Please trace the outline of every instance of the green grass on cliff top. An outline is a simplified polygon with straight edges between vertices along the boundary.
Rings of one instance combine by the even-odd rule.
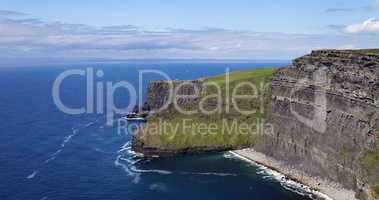
[[[258,82],[264,80],[268,81],[272,76],[274,72],[277,69],[273,68],[259,68],[257,69],[247,70],[232,72],[228,75],[230,75],[230,81],[231,83],[239,81],[249,80],[253,80],[254,82]],[[207,81],[214,82],[220,84],[225,84],[225,74],[224,74],[216,76],[207,78]]]
[[[354,50],[354,52],[355,52],[363,54],[372,55],[379,56],[379,49],[363,49],[359,50]]]
[[[258,112],[256,114],[248,115],[242,115],[236,111],[231,107],[229,113],[217,113],[210,115],[201,114],[189,115],[184,115],[173,111],[167,114],[162,113],[158,116],[152,116],[148,118],[148,123],[144,125],[146,127],[153,126],[160,124],[158,120],[162,120],[168,124],[179,127],[178,130],[183,130],[185,131],[178,131],[168,130],[161,132],[158,134],[152,134],[148,132],[144,133],[141,139],[144,141],[145,147],[165,149],[185,149],[191,147],[226,147],[224,146],[234,147],[248,146],[254,144],[256,139],[254,135],[233,133],[234,134],[228,134],[218,128],[222,127],[223,120],[231,121],[236,120],[250,124],[254,127],[258,119],[264,119],[265,115]],[[274,68],[258,68],[260,69],[255,69],[232,72],[229,74],[230,80],[230,84],[229,84],[231,91],[238,84],[244,81],[248,81],[255,84],[258,88],[260,83],[266,84],[264,92],[265,100],[265,105],[266,109],[268,105],[268,88],[267,86],[273,74],[277,70]],[[213,130],[211,134],[203,134],[193,129],[184,130],[181,123],[185,119],[191,119],[194,124],[198,123],[215,124],[219,127]],[[257,99],[256,99],[239,102],[239,106],[247,110],[253,109],[258,110],[260,105]],[[206,77],[206,82],[212,82],[217,84],[222,88],[226,87],[225,74],[207,78]],[[213,94],[214,90],[210,89],[205,91],[204,95]],[[198,101],[194,103],[187,106],[191,108],[197,105]],[[245,94],[249,94],[249,90],[240,90]],[[206,107],[212,109],[212,103]],[[225,101],[225,95],[223,92],[222,97]]]

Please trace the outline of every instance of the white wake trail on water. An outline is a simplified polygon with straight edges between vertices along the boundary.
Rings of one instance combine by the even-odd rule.
[[[31,172],[33,173],[29,175],[25,178],[29,179],[32,179],[37,175],[38,171],[34,171],[35,172]]]
[[[211,172],[181,172],[181,174],[188,175],[198,175],[213,176],[238,176],[237,174],[233,173],[227,173]]]
[[[73,137],[75,137],[79,132],[79,130],[77,129],[73,129],[72,134],[69,135],[65,137],[60,146],[60,149],[59,149],[55,152],[52,154],[51,154],[50,158],[46,159],[44,163],[46,164],[56,159],[59,154],[63,151],[67,143],[69,143]]]
[[[77,129],[73,129],[72,134],[69,135],[65,137],[64,138],[61,144],[60,143],[60,148],[56,151],[50,155],[51,156],[42,163],[45,165],[56,159],[59,154],[64,150],[66,144],[70,142],[72,138],[76,136],[79,132],[79,130]],[[36,170],[31,174],[26,177],[28,179],[32,179],[37,175],[38,171]]]
[[[85,126],[85,127],[89,127],[95,124],[98,120],[95,120],[97,121],[87,123]]]
[[[134,166],[131,166],[131,170],[134,172],[141,173],[156,173],[166,175],[172,174],[173,172],[165,170],[160,170],[156,169],[148,170],[138,169]]]
[[[45,165],[56,159],[59,155],[65,148],[68,143],[76,136],[79,134],[79,128],[73,128],[71,134],[63,138],[63,140],[60,145],[59,149],[50,155],[50,157],[43,162],[43,165]],[[92,122],[88,123],[84,125],[81,125],[82,127],[87,128],[92,126],[101,119],[99,118]],[[26,177],[28,179],[33,179],[38,174],[39,170],[36,170]]]
[[[61,143],[61,147],[64,148],[67,143],[70,142],[71,139],[78,134],[79,130],[78,129],[74,129],[72,134],[64,138],[63,142]]]

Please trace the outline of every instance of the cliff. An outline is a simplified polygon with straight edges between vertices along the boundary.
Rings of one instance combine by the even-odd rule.
[[[372,199],[374,189],[378,192],[379,170],[379,150],[378,146],[379,128],[379,57],[362,51],[352,51],[320,50],[295,60],[292,65],[278,70],[272,78],[270,89],[270,111],[268,119],[274,126],[275,133],[271,135],[262,135],[259,139],[255,149],[279,160],[284,161],[289,165],[301,169],[309,174],[341,183],[347,188],[356,191],[359,199]]]
[[[197,87],[181,87],[178,94],[199,94],[191,97],[176,95],[172,98],[167,91],[170,83],[166,81],[150,82],[148,90],[148,97],[143,108],[152,112],[143,130],[138,130],[133,138],[133,149],[148,155],[165,155],[169,154],[234,149],[250,147],[284,163],[290,168],[302,171],[312,176],[340,183],[346,188],[355,191],[359,199],[375,199],[379,192],[379,58],[377,50],[319,50],[294,60],[291,65],[277,70],[269,69],[248,71],[232,73],[227,81],[224,75],[192,81],[183,81],[171,82],[176,86],[185,82],[190,82]],[[260,86],[270,81],[270,88],[262,87],[257,94],[258,98],[237,100],[238,107],[248,111],[254,109],[259,112],[243,114],[231,104],[232,100],[224,90],[227,86],[230,90],[239,88],[239,84],[247,81]],[[248,134],[224,132],[219,125],[235,120],[253,125]],[[187,118],[193,123],[217,124],[213,134],[201,134],[197,127],[180,125]],[[204,107],[208,110],[212,110],[220,104],[223,109],[214,112],[190,114],[179,113],[172,99],[176,99],[179,106],[187,111]],[[176,129],[161,129],[153,131],[145,128],[167,123],[180,126]],[[207,97],[219,90],[211,87],[204,87],[204,84],[213,82],[221,87],[220,99]],[[238,94],[248,95],[251,88],[245,87]],[[157,109],[168,102],[168,107],[162,110]],[[229,87],[226,82],[230,82]]]
[[[147,156],[162,155],[169,155],[181,153],[196,153],[210,151],[218,151],[244,148],[254,146],[256,134],[247,134],[248,129],[257,130],[257,120],[263,120],[265,112],[261,111],[261,105],[268,107],[267,99],[252,98],[244,100],[239,99],[234,103],[239,106],[237,109],[250,110],[256,110],[256,112],[246,115],[241,115],[233,104],[230,95],[236,87],[240,88],[236,91],[243,95],[268,96],[268,83],[275,69],[267,68],[265,69],[257,69],[231,73],[229,76],[223,75],[212,77],[203,78],[198,80],[186,81],[153,81],[149,82],[147,99],[142,107],[143,112],[149,111],[148,122],[141,127],[141,129],[136,131],[133,138],[132,147],[135,151],[144,153]],[[262,87],[253,92],[249,90],[249,86],[245,85],[237,85],[243,82],[247,82],[256,85],[262,82]],[[245,127],[243,131],[239,131],[239,122],[243,122]]]

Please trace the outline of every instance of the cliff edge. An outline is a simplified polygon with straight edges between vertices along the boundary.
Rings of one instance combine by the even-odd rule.
[[[377,199],[379,192],[379,56],[377,50],[319,50],[294,60],[292,64],[283,68],[254,70],[232,73],[228,78],[224,75],[191,81],[173,81],[174,85],[187,85],[178,90],[177,94],[172,97],[168,96],[169,81],[153,82],[149,84],[147,100],[143,108],[152,112],[144,130],[138,130],[133,138],[133,150],[150,155],[170,155],[178,153],[199,152],[218,150],[238,149],[249,147],[283,163],[288,167],[305,172],[311,176],[340,183],[343,187],[355,191],[358,199]],[[225,124],[229,125],[234,120],[251,125],[249,134],[244,134],[232,129],[226,132],[218,127]],[[213,134],[200,134],[198,127],[179,125],[186,118],[197,124],[216,124]],[[192,111],[202,106],[208,111],[212,111],[220,105],[224,109],[213,112],[191,114],[187,115],[177,111],[176,104],[186,111]],[[154,134],[146,126],[166,124],[178,125],[177,129],[159,129],[158,134]],[[235,94],[255,96],[257,98],[238,98],[235,102],[226,89],[230,90],[239,89]],[[205,87],[210,81],[220,86],[221,92],[215,87]],[[247,81],[254,84],[255,88],[248,84],[240,88],[241,83]],[[223,98],[208,98],[216,92]],[[241,108],[246,111],[255,110],[255,113],[241,113]],[[168,102],[168,106],[164,110],[157,109]],[[190,97],[182,95],[195,95]],[[174,98],[178,103],[173,103]],[[269,87],[264,86],[269,83]]]
[[[295,60],[292,65],[278,70],[272,78],[270,89],[270,111],[268,119],[274,126],[274,135],[262,135],[254,149],[278,160],[286,162],[288,166],[300,169],[311,175],[341,183],[344,187],[354,190],[360,199],[373,199],[379,191],[379,149],[378,145],[379,133],[379,59],[377,55],[361,51],[319,50]]]

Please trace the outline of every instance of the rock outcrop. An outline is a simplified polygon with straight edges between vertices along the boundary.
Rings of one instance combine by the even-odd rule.
[[[189,95],[195,93],[194,88],[197,88],[200,92],[202,89],[202,85],[205,79],[199,79],[195,80],[184,80],[162,81],[150,81],[148,84],[147,93],[147,97],[144,103],[140,109],[136,108],[134,109],[138,112],[151,112],[158,115],[166,114],[171,112],[175,109],[173,103],[173,99],[175,98],[174,93],[181,95]],[[191,104],[191,101],[195,101],[198,99],[188,99],[182,98],[177,101],[178,106],[182,106],[186,104]],[[176,92],[175,89],[179,89]]]
[[[268,120],[273,124],[275,132],[273,135],[262,135],[259,139],[255,149],[279,160],[284,161],[293,168],[300,169],[311,175],[338,182],[347,188],[356,191],[358,198],[363,199],[374,199],[376,189],[379,179],[379,153],[378,148],[379,126],[379,56],[369,55],[355,51],[325,50],[320,50],[295,60],[292,65],[279,69],[272,78],[270,89],[270,110]]]

